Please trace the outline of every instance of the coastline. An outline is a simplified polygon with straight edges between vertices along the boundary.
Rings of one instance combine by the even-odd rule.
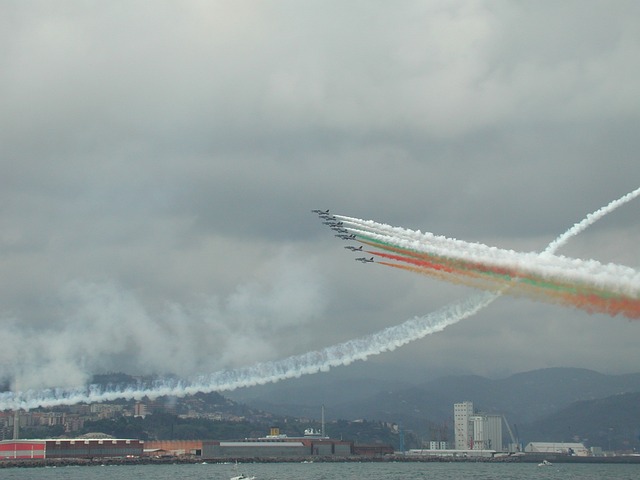
[[[430,462],[445,463],[538,463],[545,459],[553,463],[623,464],[640,464],[640,456],[583,457],[560,455],[537,455],[531,455],[496,457],[476,457],[472,458],[450,457],[391,455],[380,457],[349,456],[345,457],[320,457],[316,456],[289,458],[258,457],[237,459],[244,463],[302,463],[306,462],[323,463],[378,463],[401,462],[430,463]],[[28,459],[12,460],[0,460],[0,469],[9,468],[32,468],[78,466],[140,465],[185,464],[212,463],[234,463],[236,458],[227,458],[203,459],[199,457],[187,456],[183,457],[145,457],[125,458],[121,457],[101,458]]]

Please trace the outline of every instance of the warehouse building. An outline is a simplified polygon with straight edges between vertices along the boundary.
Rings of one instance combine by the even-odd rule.
[[[275,439],[264,438],[260,439],[248,439],[241,441],[204,441],[202,447],[202,459],[221,458],[260,458],[264,457],[275,458],[290,458],[312,456],[348,456],[352,454],[354,443],[340,440],[300,438],[291,437]]]
[[[525,452],[530,453],[542,453],[582,456],[589,456],[590,452],[583,443],[552,442],[530,442],[525,448]]]
[[[144,445],[144,454],[148,456],[200,456],[202,449],[202,440],[147,440]]]
[[[202,459],[223,458],[291,458],[311,456],[348,456],[353,454],[353,442],[331,439],[312,429],[308,429],[303,437],[289,437],[281,433],[277,427],[273,427],[267,437],[247,439],[240,441],[204,441],[202,445]]]
[[[57,439],[35,440],[10,440],[0,441],[0,459],[37,459],[118,457],[141,456],[143,451],[143,441],[132,439],[81,438],[83,439]]]

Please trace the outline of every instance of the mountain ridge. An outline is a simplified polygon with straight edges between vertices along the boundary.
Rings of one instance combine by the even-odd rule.
[[[640,392],[640,373],[610,375],[583,368],[565,367],[553,367],[517,373],[504,378],[492,379],[476,375],[450,375],[413,385],[407,385],[401,382],[379,383],[370,379],[360,379],[350,385],[367,385],[367,392],[352,392],[352,398],[332,402],[326,411],[327,419],[342,419],[346,420],[365,419],[397,423],[426,439],[431,439],[434,431],[452,431],[453,419],[453,403],[472,401],[477,411],[504,415],[510,425],[519,428],[523,438],[540,441],[549,438],[559,441],[556,429],[546,429],[547,421],[559,423],[557,415],[573,418],[574,423],[581,426],[572,437],[603,439],[601,427],[594,424],[588,416],[580,416],[576,411],[597,410],[605,423],[609,415],[604,407],[599,407],[615,400],[617,396]],[[314,402],[317,397],[307,396],[304,391],[295,392],[295,384],[282,390],[290,401],[295,398],[296,402],[278,402],[278,395],[263,400],[255,397],[244,403],[274,413],[318,419],[322,403]],[[337,383],[323,382],[323,387],[337,396],[341,389],[351,383],[344,379]],[[622,419],[611,418],[612,425],[623,425]],[[573,430],[565,427],[564,433]],[[630,407],[624,411],[634,411]],[[542,434],[548,430],[550,434]]]

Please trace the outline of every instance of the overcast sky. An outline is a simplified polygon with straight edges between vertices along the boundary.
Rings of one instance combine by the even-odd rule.
[[[0,378],[19,388],[77,384],[92,374],[111,371],[190,375],[306,352],[371,333],[469,296],[472,290],[376,265],[361,265],[309,211],[314,208],[516,250],[538,251],[584,216],[640,185],[640,2],[630,1],[128,1],[4,1],[0,5]],[[497,376],[551,366],[587,367],[606,373],[638,372],[640,323],[516,298],[502,298],[477,315],[422,340],[353,368],[359,374],[400,367],[428,378],[451,372]],[[566,255],[639,267],[640,204],[636,200],[614,212],[557,252]]]

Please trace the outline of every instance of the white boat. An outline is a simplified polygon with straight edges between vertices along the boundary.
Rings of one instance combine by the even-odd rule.
[[[230,480],[255,480],[256,477],[254,476],[247,476],[243,474],[238,474],[237,469],[238,471],[238,464],[237,461],[235,465],[236,475],[231,477]]]
[[[538,466],[551,466],[552,464],[552,463],[548,461],[546,459],[544,460],[540,463],[539,462]]]

